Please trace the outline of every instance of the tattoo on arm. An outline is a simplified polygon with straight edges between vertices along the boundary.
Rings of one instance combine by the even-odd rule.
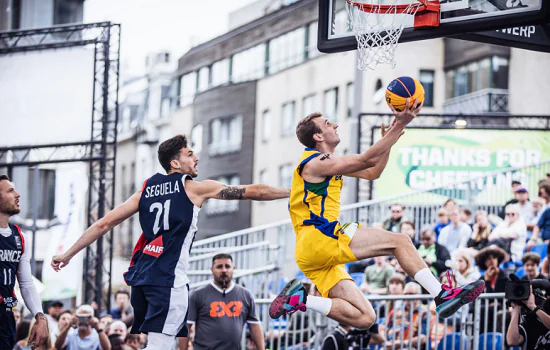
[[[325,159],[330,159],[330,154],[326,154],[324,155],[319,159],[322,161],[327,160]]]
[[[216,198],[223,199],[243,199],[243,196],[246,190],[245,188],[241,188],[233,186],[224,186],[224,187],[216,196]]]

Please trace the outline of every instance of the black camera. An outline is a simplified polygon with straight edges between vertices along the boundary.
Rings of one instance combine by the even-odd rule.
[[[523,301],[528,299],[530,294],[530,286],[532,286],[535,297],[538,298],[544,297],[540,290],[545,291],[550,290],[550,281],[543,279],[535,279],[530,281],[526,281],[512,278],[512,280],[507,282],[505,292],[505,298],[510,301]]]
[[[378,324],[374,324],[372,327],[367,330],[356,329],[354,328],[349,330],[348,335],[347,333],[346,339],[349,345],[349,349],[360,350],[367,349],[372,334],[378,334],[379,330],[378,329]]]
[[[525,281],[521,280],[519,281],[508,281],[506,284],[505,294],[505,298],[510,301],[523,301],[528,299],[530,294],[530,285],[531,285],[530,281]]]

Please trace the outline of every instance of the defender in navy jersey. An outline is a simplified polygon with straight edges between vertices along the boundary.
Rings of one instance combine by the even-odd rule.
[[[10,217],[19,213],[19,194],[15,189],[8,176],[0,174],[0,349],[12,349],[15,344],[15,338],[16,324],[12,309],[17,305],[18,301],[14,289],[17,277],[25,304],[36,318],[37,322],[31,331],[31,335],[28,342],[33,349],[43,344],[48,337],[48,327],[47,320],[42,310],[41,301],[33,282],[30,265],[30,254],[25,248],[25,238],[18,226],[9,223]]]
[[[193,180],[198,174],[198,158],[188,146],[186,136],[178,135],[160,144],[158,151],[158,158],[167,175],[157,173],[145,181],[140,191],[92,225],[66,253],[52,258],[51,266],[57,271],[64,267],[74,255],[111,229],[137,212],[143,232],[135,246],[129,269],[125,274],[125,280],[132,288],[131,300],[134,311],[133,333],[148,333],[148,349],[172,348],[176,336],[187,336],[186,318],[188,305],[188,264],[189,252],[197,230],[197,217],[203,203],[210,198],[230,200],[250,199],[255,200],[271,200],[289,197],[290,190],[274,188],[266,185],[227,186],[216,181],[208,180],[198,182]]]

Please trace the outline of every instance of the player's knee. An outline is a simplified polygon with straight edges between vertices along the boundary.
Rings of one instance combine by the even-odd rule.
[[[368,329],[372,327],[376,320],[376,313],[370,308],[366,310],[363,310],[362,315],[355,326],[356,328],[363,329]]]

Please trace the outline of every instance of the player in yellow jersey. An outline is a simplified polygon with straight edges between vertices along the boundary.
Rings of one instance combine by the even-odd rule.
[[[441,284],[433,275],[418,253],[409,236],[378,229],[362,227],[356,223],[341,224],[338,220],[340,208],[340,193],[345,175],[374,181],[381,175],[387,163],[391,147],[397,142],[407,124],[415,118],[422,106],[415,101],[414,108],[399,112],[391,107],[396,119],[387,130],[382,125],[382,138],[362,154],[339,156],[333,152],[341,140],[337,132],[338,125],[324,118],[321,113],[313,113],[299,122],[296,131],[298,139],[306,148],[294,172],[289,205],[290,215],[296,235],[296,262],[301,270],[318,288],[323,297],[309,296],[298,279],[291,280],[270,305],[270,316],[274,318],[308,308],[322,313],[339,322],[363,329],[370,328],[376,319],[373,308],[344,268],[343,264],[371,257],[392,255],[396,257],[403,269],[426,289],[435,299],[438,313],[445,318],[453,314],[463,305],[476,299],[484,288],[484,281],[477,281],[469,285],[454,288]]]

